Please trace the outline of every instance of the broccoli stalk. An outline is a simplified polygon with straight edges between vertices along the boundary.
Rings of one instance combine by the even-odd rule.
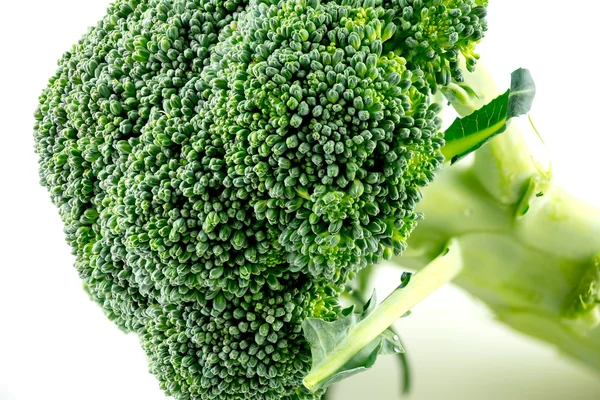
[[[406,252],[393,262],[406,267],[420,269],[434,259],[449,239],[455,239],[462,249],[462,271],[455,281],[459,285],[486,303],[501,321],[520,331],[555,345],[563,352],[596,368],[600,368],[600,329],[594,329],[600,322],[600,209],[571,196],[555,184],[550,170],[536,161],[525,141],[524,134],[517,125],[510,125],[507,131],[477,151],[472,165],[459,164],[444,169],[433,184],[424,189],[423,200],[417,208],[426,216],[412,235]],[[461,101],[457,98],[451,103],[460,115],[467,115],[498,94],[491,77],[481,64],[475,72],[465,74],[465,83],[481,97],[468,96]]]

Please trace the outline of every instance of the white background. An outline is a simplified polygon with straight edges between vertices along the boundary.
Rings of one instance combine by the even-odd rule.
[[[0,7],[0,225],[0,400],[75,399],[88,400],[165,399],[152,376],[147,373],[146,361],[135,336],[122,334],[87,297],[72,265],[73,259],[63,237],[61,223],[47,193],[38,184],[36,157],[33,152],[32,128],[37,96],[54,70],[56,61],[103,13],[110,0],[52,0],[2,1]],[[597,102],[600,84],[598,64],[599,6],[597,0],[529,0],[492,0],[489,19],[490,31],[480,50],[487,65],[500,78],[501,88],[507,85],[510,71],[522,65],[531,69],[539,90],[532,115],[549,148],[558,180],[571,191],[600,206],[598,183],[600,133]],[[400,326],[413,365],[414,389],[408,399],[514,400],[557,399],[584,400],[600,399],[600,376],[558,356],[554,350],[492,322],[484,308],[454,287],[446,287],[422,303]],[[397,399],[397,369],[393,359],[384,359],[371,371],[335,388],[333,399]],[[397,273],[382,268],[383,291],[390,290],[383,281],[396,282]]]

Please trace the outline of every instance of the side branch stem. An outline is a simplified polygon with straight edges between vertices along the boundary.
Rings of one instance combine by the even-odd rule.
[[[311,371],[303,380],[304,385],[310,390],[319,386],[319,383],[334,374],[365,347],[374,340],[414,306],[437,290],[443,285],[453,279],[462,270],[462,257],[457,243],[451,241],[443,253],[413,276],[406,287],[396,289],[363,320],[356,325],[322,363]]]

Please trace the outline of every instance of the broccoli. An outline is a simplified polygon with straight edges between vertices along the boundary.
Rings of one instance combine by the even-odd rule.
[[[90,294],[121,329],[138,333],[163,390],[178,398],[311,398],[320,394],[296,393],[311,365],[311,349],[300,329],[308,317],[332,321],[342,314],[337,299],[356,271],[401,253],[420,215],[413,210],[420,197],[419,187],[427,184],[443,161],[438,103],[434,102],[422,70],[394,52],[383,53],[383,44],[395,34],[395,12],[372,1],[326,2],[287,1],[212,4],[195,1],[116,1],[105,18],[60,60],[58,72],[40,98],[35,134],[42,182],[49,190],[65,224],[65,232],[77,258],[76,267]]]
[[[483,298],[495,296],[496,288],[476,279],[479,242],[464,240],[469,231],[497,233],[496,223],[507,241],[542,232],[547,221],[516,225],[507,216],[518,202],[518,219],[526,222],[549,187],[549,176],[525,162],[515,165],[506,188],[497,188],[508,179],[489,156],[497,147],[514,145],[511,131],[479,150],[465,187],[451,180],[465,169],[452,166],[436,177],[446,159],[454,161],[475,150],[504,129],[507,120],[527,112],[530,101],[527,72],[516,72],[514,89],[486,108],[471,105],[480,89],[472,79],[478,57],[474,48],[487,29],[485,1],[479,0],[226,0],[115,0],[104,18],[61,58],[57,71],[40,97],[34,130],[35,149],[40,158],[40,177],[64,221],[66,238],[76,257],[75,266],[90,296],[124,332],[136,332],[164,392],[178,399],[319,399],[329,384],[373,365],[378,354],[402,353],[402,345],[389,326],[423,298],[462,271],[458,281]],[[411,234],[419,225],[401,262],[421,270],[413,276],[405,274],[399,288],[378,306],[374,297],[358,305],[362,311],[342,307],[341,297],[350,293],[360,299],[362,288],[348,289],[369,274],[372,266],[403,254]],[[597,265],[580,284],[580,265],[592,244],[574,250],[564,257],[577,262],[568,278],[550,277],[547,290],[575,285],[565,316],[579,320],[597,307]],[[472,116],[444,134],[439,116],[445,98],[461,112]],[[486,195],[499,203],[478,221],[458,216],[468,204],[488,204]],[[488,269],[500,268],[501,260],[516,261],[491,248]],[[554,252],[522,254],[539,262]],[[471,194],[477,173],[483,187]],[[494,193],[495,189],[512,191],[516,198]],[[432,183],[419,210],[423,187]],[[491,127],[490,108],[497,124]]]

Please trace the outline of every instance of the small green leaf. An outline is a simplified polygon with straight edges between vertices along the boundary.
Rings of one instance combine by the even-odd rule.
[[[330,322],[319,319],[309,318],[305,320],[302,327],[305,336],[311,347],[313,370],[318,367],[346,336],[348,332],[373,311],[376,306],[376,295],[374,291],[372,296],[364,305],[363,311],[359,313],[354,312],[354,306],[348,307],[342,311],[342,317],[334,321]],[[405,351],[397,335],[391,329],[387,329],[380,335],[340,368],[336,373],[324,378],[313,390],[317,390],[328,386],[372,367],[379,355],[398,354]],[[403,277],[401,288],[407,284],[410,276]]]
[[[508,123],[511,118],[520,116],[529,112],[535,95],[535,85],[529,71],[521,68],[513,72],[511,76],[511,88],[478,110],[463,118],[457,118],[444,134],[446,143],[442,150],[444,157],[454,163],[481,147],[495,136],[505,131]]]

